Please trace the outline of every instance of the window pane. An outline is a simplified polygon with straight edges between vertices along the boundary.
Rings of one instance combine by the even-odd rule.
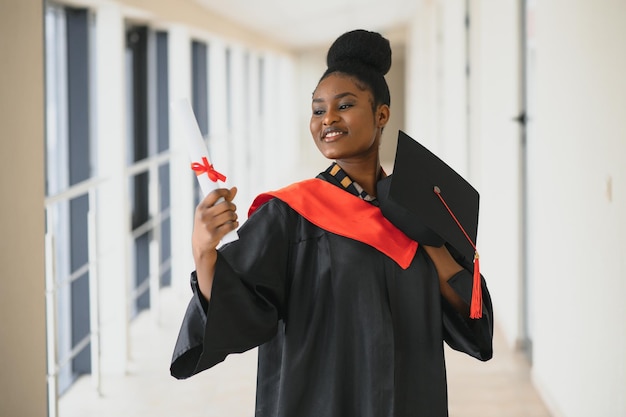
[[[148,27],[133,27],[127,30],[127,66],[129,86],[129,119],[132,123],[129,140],[131,153],[130,160],[134,162],[140,161],[148,157],[149,146],[148,131],[148,65],[147,61],[148,53]]]
[[[207,56],[207,44],[193,40],[192,45],[192,106],[201,132],[204,137],[207,137],[209,131],[208,108],[208,87]]]
[[[168,38],[166,32],[158,32],[156,35],[156,82],[157,118],[156,122],[157,126],[157,151],[162,152],[169,149],[169,83],[168,79],[169,75],[168,70]]]
[[[67,29],[67,49],[68,102],[70,167],[69,174],[70,186],[90,178],[90,122],[89,91],[89,42],[88,11],[83,9],[66,9]]]

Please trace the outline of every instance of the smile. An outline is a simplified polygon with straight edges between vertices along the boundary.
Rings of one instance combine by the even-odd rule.
[[[330,131],[325,131],[323,135],[322,136],[322,140],[329,141],[333,140],[333,139],[338,137],[344,135],[344,132],[339,130],[328,130]]]

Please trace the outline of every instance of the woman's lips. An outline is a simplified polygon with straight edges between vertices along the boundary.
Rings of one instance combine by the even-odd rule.
[[[322,137],[322,140],[326,142],[331,142],[335,140],[341,136],[344,135],[344,132],[339,130],[333,129],[334,130],[329,130],[325,131]]]

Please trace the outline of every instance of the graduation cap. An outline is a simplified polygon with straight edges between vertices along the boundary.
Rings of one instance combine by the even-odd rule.
[[[482,314],[482,298],[478,254],[475,244],[478,226],[479,194],[467,181],[443,161],[425,147],[403,132],[399,131],[393,174],[378,182],[377,193],[381,210],[384,216],[409,237],[421,244],[439,247],[446,243],[465,259],[474,263],[474,278],[470,311],[470,318],[480,318]]]

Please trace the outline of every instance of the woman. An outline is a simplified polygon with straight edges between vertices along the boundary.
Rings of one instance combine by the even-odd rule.
[[[196,269],[191,278],[194,293],[182,325],[171,366],[172,375],[183,379],[221,362],[229,354],[259,346],[256,416],[318,417],[447,416],[447,395],[443,343],[485,361],[491,357],[492,313],[488,290],[483,283],[483,318],[471,321],[468,315],[472,276],[470,272],[455,260],[446,249],[419,245],[386,221],[376,206],[376,183],[385,175],[378,160],[381,135],[390,115],[390,93],[384,77],[391,65],[391,49],[387,40],[375,32],[356,30],[340,36],[328,51],[328,67],[313,94],[310,131],[321,154],[335,162],[317,177],[256,198],[248,219],[239,230],[240,239],[215,250],[222,236],[239,226],[233,200],[237,189],[219,189],[210,194],[197,206],[192,241]],[[221,196],[226,202],[214,205]]]

